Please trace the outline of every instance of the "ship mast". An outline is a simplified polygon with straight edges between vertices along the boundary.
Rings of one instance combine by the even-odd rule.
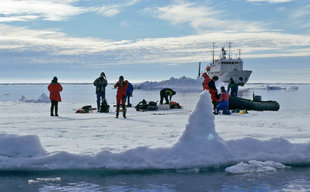
[[[215,43],[213,41],[212,47],[213,51],[212,52],[212,62],[214,65],[214,47]]]
[[[231,59],[231,42],[229,42],[229,59]]]
[[[196,78],[199,78],[201,74],[200,75],[201,71],[201,62],[199,62],[198,73],[198,77]]]
[[[241,58],[241,49],[238,49],[239,54],[239,58]]]

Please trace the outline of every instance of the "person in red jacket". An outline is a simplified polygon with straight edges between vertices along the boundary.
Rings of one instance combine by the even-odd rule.
[[[53,112],[55,108],[55,116],[58,116],[58,102],[61,102],[61,98],[60,93],[63,89],[63,88],[59,82],[58,84],[58,80],[56,76],[55,76],[52,81],[48,86],[48,89],[50,93],[51,106],[50,111],[50,115],[53,116],[54,116],[54,114]]]
[[[221,110],[223,110],[223,114],[229,115],[230,113],[228,109],[229,105],[229,96],[228,91],[227,93],[224,86],[220,87],[221,91],[220,97],[218,101],[221,103],[219,104],[218,104],[215,111],[214,110],[214,114],[219,114],[217,113]]]
[[[117,119],[119,115],[120,105],[121,103],[122,105],[123,113],[123,117],[126,118],[126,109],[125,105],[126,99],[126,91],[128,87],[128,85],[127,81],[124,81],[124,77],[122,76],[120,76],[119,79],[119,81],[115,83],[114,88],[117,88],[116,100],[117,104],[116,113],[116,117]]]
[[[205,71],[202,76],[203,76],[204,80],[202,84],[203,86],[203,90],[209,90],[208,83],[211,79]]]
[[[219,98],[219,97],[215,83],[218,79],[218,76],[214,76],[208,83],[209,93],[210,93],[213,106],[213,110],[217,109],[216,108],[217,102]]]

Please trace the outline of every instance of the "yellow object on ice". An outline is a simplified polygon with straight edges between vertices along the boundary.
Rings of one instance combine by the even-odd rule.
[[[248,114],[247,110],[243,110],[238,113],[240,114]]]

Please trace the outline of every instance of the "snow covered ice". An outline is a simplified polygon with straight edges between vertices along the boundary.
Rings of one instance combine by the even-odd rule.
[[[289,168],[281,163],[270,161],[261,162],[261,161],[252,160],[247,163],[241,162],[236,165],[229,167],[226,168],[225,171],[232,174],[254,173],[273,171],[277,171],[275,170],[280,169]]]
[[[14,105],[10,102],[2,102],[1,106],[0,169],[35,169],[43,170],[66,169],[91,169],[95,168],[106,169],[183,169],[192,168],[197,169],[211,167],[221,167],[229,165],[238,165],[239,169],[253,166],[253,162],[257,162],[252,170],[267,171],[278,169],[281,164],[310,164],[310,145],[309,141],[302,143],[293,143],[279,136],[261,139],[254,138],[248,130],[249,136],[238,137],[233,135],[237,130],[242,131],[260,121],[263,127],[255,133],[267,130],[271,117],[263,122],[254,117],[260,114],[264,119],[273,113],[254,113],[249,115],[239,116],[234,115],[214,117],[209,92],[205,92],[192,97],[197,99],[197,104],[191,109],[176,110],[161,112],[137,112],[129,108],[128,119],[114,119],[114,111],[107,114],[96,113],[88,114],[75,114],[71,107],[78,107],[81,103],[61,103],[59,108],[63,108],[61,116],[57,118],[48,116],[49,103],[21,103]],[[231,122],[233,131],[225,131],[225,122]],[[280,125],[270,125],[279,130],[282,125],[280,120]],[[229,168],[228,173],[236,172]],[[223,118],[230,118],[224,122]],[[253,118],[249,121],[245,121],[245,119]],[[233,121],[240,121],[234,125]]]
[[[33,103],[50,103],[50,100],[48,96],[44,93],[42,93],[39,98],[35,100],[36,99],[27,99],[23,94],[21,97],[18,101],[22,102]]]

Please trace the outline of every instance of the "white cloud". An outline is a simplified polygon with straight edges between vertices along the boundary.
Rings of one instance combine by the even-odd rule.
[[[297,8],[290,12],[290,16],[295,19],[301,19],[305,18],[309,19],[308,18],[310,15],[309,8],[310,10],[310,4],[308,5],[306,5],[302,7]]]
[[[136,4],[141,1],[139,0],[119,0],[118,2],[117,0],[115,4],[111,4],[103,5],[103,6],[99,8],[95,8],[94,10],[99,13],[106,17],[112,17],[120,13],[122,8],[135,5]]]
[[[83,67],[87,62],[87,67],[103,65],[101,61],[111,64],[165,63],[169,64],[190,63],[201,60],[210,61],[210,55],[212,42],[216,42],[217,46],[222,46],[226,41],[230,41],[236,44],[236,48],[242,49],[243,56],[248,58],[263,57],[292,56],[310,56],[310,37],[305,35],[295,35],[284,33],[280,31],[271,31],[266,29],[262,23],[231,20],[220,18],[225,17],[224,13],[210,7],[182,1],[169,6],[159,7],[156,11],[157,16],[174,24],[188,24],[199,32],[195,35],[181,37],[141,39],[136,41],[113,41],[101,39],[89,38],[78,38],[70,37],[63,33],[57,32],[53,30],[33,30],[26,28],[16,27],[0,24],[0,50],[16,51],[21,52],[27,50],[36,51],[49,54],[56,57],[67,56],[63,63],[74,61]],[[52,16],[46,16],[52,14],[46,8],[40,12],[38,8],[32,8],[28,7],[29,13],[23,9],[23,11],[0,8],[0,13],[8,15],[15,15],[14,20],[27,20],[36,19],[36,17],[55,18],[61,18],[71,15],[63,13]],[[123,7],[133,5],[139,2],[138,0],[125,1],[112,5],[106,5],[100,9],[95,10],[108,17],[116,16]],[[43,4],[48,2],[55,6],[60,4],[75,10],[75,7],[70,5],[76,1],[66,1],[54,0],[52,1],[41,1]],[[49,63],[51,58],[39,59],[34,59],[39,63]],[[36,0],[31,0],[31,5],[38,5]],[[121,26],[125,27],[129,24],[124,21]],[[81,13],[83,10],[78,9],[75,13]],[[17,0],[7,0],[10,2],[17,2]],[[294,16],[299,18],[302,14]],[[94,9],[87,11],[94,11]]]
[[[0,21],[1,23],[4,22],[8,22],[23,21],[27,21],[39,19],[39,16],[33,15],[27,15],[25,16],[20,16],[4,17],[0,17]]]
[[[0,22],[26,21],[36,20],[41,19],[41,20],[58,21],[64,20],[70,17],[81,14],[87,12],[96,12],[106,17],[112,17],[120,13],[121,9],[125,7],[132,6],[141,1],[139,0],[120,0],[113,4],[106,4],[100,7],[81,7],[74,5],[81,1],[79,0],[0,0],[0,14],[5,15],[0,18]]]
[[[67,0],[62,1],[58,0],[1,0],[0,3],[1,4],[0,9],[0,13],[6,17],[2,17],[0,21],[2,22],[21,21],[28,21],[36,19],[48,20],[53,21],[57,21],[65,19],[71,16],[80,14],[86,11],[76,6],[70,5],[76,1],[71,0]]]
[[[122,21],[120,24],[121,27],[129,27],[131,25],[126,21]]]
[[[35,30],[19,27],[13,27],[6,25],[0,23],[0,51],[9,51],[19,53],[25,51],[40,52],[39,56],[30,56],[27,59],[21,58],[30,63],[47,64],[57,59],[63,63],[75,63],[80,67],[96,67],[106,65],[105,63],[114,64],[147,64],[160,63],[171,64],[190,63],[200,61],[210,62],[211,58],[211,48],[212,42],[216,42],[218,49],[227,41],[231,41],[235,49],[234,53],[238,48],[242,49],[243,58],[275,57],[284,56],[310,56],[310,37],[305,35],[294,35],[275,32],[252,32],[230,33],[221,32],[207,33],[181,37],[167,38],[157,38],[141,39],[137,41],[113,41],[91,38],[72,38],[63,33],[52,31]],[[41,55],[50,55],[42,58]]]
[[[127,0],[127,3],[126,1],[125,6],[131,6],[136,4],[140,2],[142,0]]]
[[[97,9],[97,12],[101,14],[106,17],[112,17],[120,13],[119,8],[118,6],[102,6],[101,8]]]
[[[310,11],[310,5],[309,3],[306,5],[300,6],[295,8],[292,10],[287,11],[288,13],[288,20],[285,22],[290,23],[285,25],[287,25],[294,29],[300,30],[298,31],[301,33],[308,33],[309,35],[310,29],[310,23],[309,19],[310,15],[309,9]]]
[[[206,31],[214,31],[215,29],[219,31],[246,31],[250,32],[257,31],[263,31],[264,24],[259,22],[249,22],[238,20],[229,20],[221,19],[225,14],[222,12],[211,7],[205,6],[199,4],[181,1],[171,5],[164,7],[158,7],[156,13],[158,18],[169,21],[174,24],[180,24],[187,23],[199,32]]]

